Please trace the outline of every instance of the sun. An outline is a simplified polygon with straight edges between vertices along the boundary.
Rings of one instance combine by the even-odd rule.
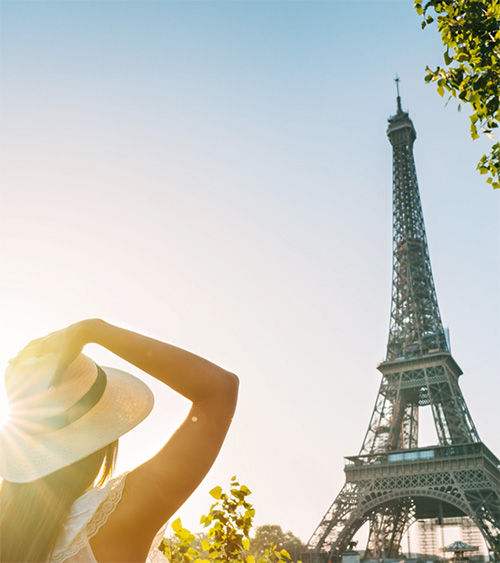
[[[0,426],[6,424],[9,418],[9,409],[6,395],[5,390],[3,383],[0,386]]]

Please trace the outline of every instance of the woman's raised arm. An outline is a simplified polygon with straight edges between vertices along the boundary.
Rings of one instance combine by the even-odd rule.
[[[122,500],[107,522],[91,542],[94,553],[98,561],[139,561],[144,560],[155,533],[191,494],[211,467],[220,449],[234,413],[238,390],[238,378],[233,374],[198,356],[176,347],[111,325],[99,320],[91,320],[83,323],[81,328],[84,341],[97,343],[164,383],[188,399],[193,403],[187,418],[154,457],[130,473],[127,477]]]
[[[164,383],[194,403],[205,401],[214,395],[219,395],[227,392],[235,398],[238,386],[238,379],[235,375],[196,355],[177,347],[112,325],[98,319],[90,319],[72,326],[80,325],[81,339],[86,343],[97,343]]]

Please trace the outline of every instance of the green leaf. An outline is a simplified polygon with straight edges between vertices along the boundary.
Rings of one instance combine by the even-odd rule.
[[[245,550],[249,550],[250,548],[250,542],[248,538],[244,538],[242,541],[242,545]]]
[[[181,519],[179,518],[172,522],[171,527],[173,530],[173,531],[177,532],[181,530],[182,528]]]
[[[208,551],[210,548],[210,543],[206,540],[202,540],[201,545],[202,551]]]

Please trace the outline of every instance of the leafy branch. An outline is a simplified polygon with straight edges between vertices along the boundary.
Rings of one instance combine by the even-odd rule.
[[[418,14],[422,16],[422,29],[436,21],[444,47],[444,66],[433,69],[426,67],[425,82],[436,84],[438,93],[442,98],[446,92],[459,101],[458,110],[463,102],[473,110],[470,116],[470,133],[473,141],[483,134],[494,141],[494,131],[498,128],[500,121],[500,0],[430,0],[423,4],[422,0],[414,0],[414,6]],[[487,175],[486,181],[494,188],[500,188],[500,142],[494,142],[489,153],[482,156],[476,167],[479,172]]]
[[[206,539],[202,539],[198,546],[196,536],[183,527],[180,519],[175,520],[171,526],[174,533],[173,542],[163,538],[159,548],[172,563],[275,563],[284,562],[291,563],[291,557],[285,549],[278,549],[276,544],[270,543],[265,549],[263,555],[257,557],[250,552],[250,532],[252,528],[255,510],[246,497],[252,493],[245,485],[241,485],[234,475],[231,479],[229,492],[225,492],[218,486],[211,490],[210,495],[217,501],[211,505],[208,515],[202,515],[200,522],[207,530]]]

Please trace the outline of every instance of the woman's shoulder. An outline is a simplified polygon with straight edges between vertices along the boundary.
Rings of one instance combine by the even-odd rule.
[[[89,541],[105,523],[120,501],[122,495],[126,477],[126,473],[111,480],[104,486],[88,490],[73,503],[63,528],[57,540],[54,550],[50,559],[50,563],[61,563],[66,560],[77,555],[83,549],[89,546]]]

